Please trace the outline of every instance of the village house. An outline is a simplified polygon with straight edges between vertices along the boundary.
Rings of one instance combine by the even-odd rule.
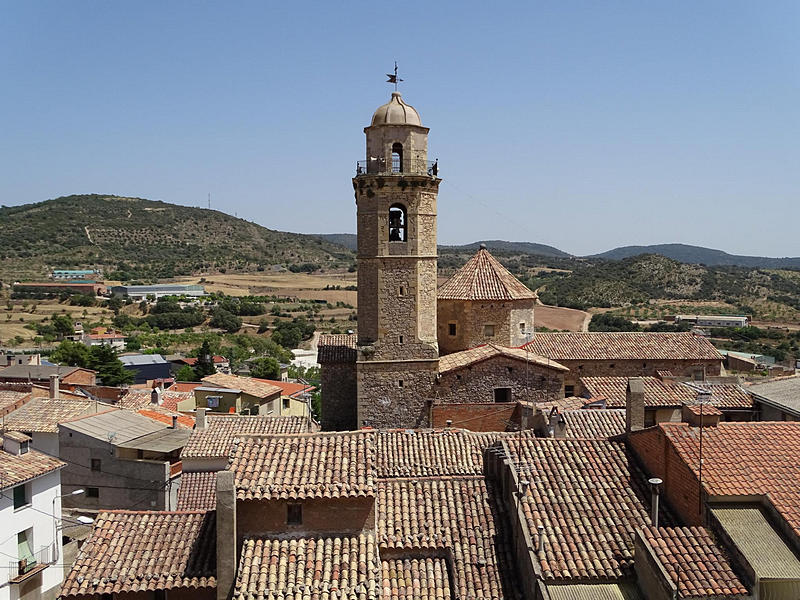
[[[173,355],[166,358],[173,366],[173,371],[176,373],[182,366],[187,365],[193,368],[196,364],[198,359],[195,357],[186,357]],[[217,373],[231,374],[231,369],[230,362],[226,357],[219,355],[214,355],[212,358],[212,362]]]
[[[0,571],[0,600],[14,600],[26,598],[38,598],[51,599],[56,597],[65,571],[59,561],[63,554],[60,532],[61,499],[60,472],[66,463],[31,448],[29,437],[16,431],[4,431],[0,439],[0,552],[3,558]]]
[[[753,399],[761,414],[761,420],[768,421],[800,421],[800,376],[779,378],[749,385],[746,389]]]
[[[214,412],[247,414],[271,416],[280,416],[282,411],[281,388],[263,380],[219,373],[202,378],[203,385],[194,388],[195,405],[191,406],[186,403],[182,403],[178,406],[180,411],[193,410],[197,407],[202,407]]]
[[[125,348],[127,337],[122,333],[103,327],[96,327],[91,330],[89,334],[80,334],[80,341],[88,346],[108,346],[117,351],[123,351]]]
[[[169,425],[128,410],[112,408],[92,415],[77,418],[59,424],[60,457],[68,463],[62,474],[62,484],[66,493],[80,488],[85,490],[84,494],[66,499],[65,506],[89,509],[126,509],[143,508],[161,510],[174,509],[177,503],[177,493],[181,472],[180,452],[188,441],[191,431],[178,425],[178,416],[174,417]]]
[[[85,368],[64,366],[15,364],[0,370],[0,383],[33,383],[48,386],[52,376],[58,376],[63,384],[96,385],[96,372]]]

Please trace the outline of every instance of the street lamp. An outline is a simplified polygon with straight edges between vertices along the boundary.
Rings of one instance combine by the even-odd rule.
[[[56,501],[63,497],[80,495],[85,493],[85,489],[79,488],[67,494],[57,495],[53,498],[53,507],[54,531],[54,562],[58,561],[60,544],[58,542],[59,530],[59,526],[63,516],[60,514],[56,517]]]

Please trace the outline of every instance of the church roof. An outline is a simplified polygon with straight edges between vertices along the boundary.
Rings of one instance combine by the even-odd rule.
[[[475,255],[445,283],[438,290],[438,298],[452,300],[504,300],[537,299],[536,293],[525,286],[482,246]]]
[[[417,111],[411,106],[403,102],[401,93],[396,91],[392,93],[391,101],[379,107],[375,112],[372,119],[371,125],[410,125],[421,126],[421,120]]]

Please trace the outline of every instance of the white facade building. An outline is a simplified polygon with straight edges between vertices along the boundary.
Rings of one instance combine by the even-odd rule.
[[[58,459],[29,448],[30,438],[16,432],[5,432],[0,451],[0,561],[0,600],[20,600],[24,598],[42,598],[46,600],[57,597],[63,577],[61,534],[60,469],[66,465]]]

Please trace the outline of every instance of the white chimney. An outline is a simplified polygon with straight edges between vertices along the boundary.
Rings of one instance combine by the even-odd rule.
[[[58,399],[60,391],[60,380],[58,374],[51,374],[50,379],[49,394],[50,398]]]
[[[206,428],[206,408],[202,407],[198,407],[196,410],[196,429],[201,429],[201,430]]]

